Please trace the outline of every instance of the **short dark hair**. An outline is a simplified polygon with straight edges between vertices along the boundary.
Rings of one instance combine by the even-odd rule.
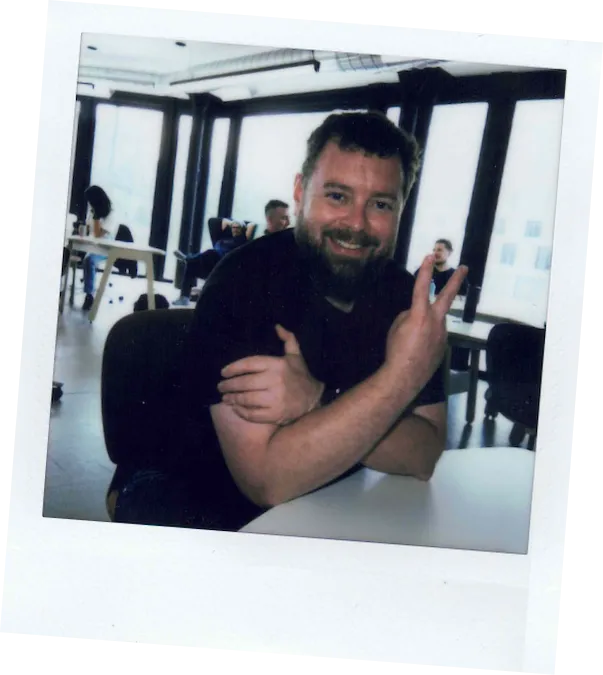
[[[335,142],[342,150],[363,151],[368,155],[375,155],[381,158],[399,157],[403,174],[403,195],[406,200],[415,181],[421,164],[421,150],[416,140],[412,135],[401,129],[388,119],[386,115],[378,111],[356,112],[335,113],[328,116],[321,125],[314,130],[307,141],[307,153],[301,171],[304,185],[306,185],[313,173],[320,154],[329,142]]]
[[[443,244],[448,251],[452,253],[453,249],[451,241],[447,239],[442,238],[437,240],[435,243],[438,244]]]
[[[265,216],[270,211],[277,208],[289,208],[289,205],[283,201],[276,199],[272,199],[266,204],[265,209]]]

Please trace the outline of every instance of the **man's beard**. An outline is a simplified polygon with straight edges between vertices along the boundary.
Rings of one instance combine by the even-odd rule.
[[[353,232],[348,229],[335,227],[326,228],[321,231],[319,243],[312,239],[301,213],[297,219],[295,230],[295,239],[302,258],[308,266],[311,277],[319,293],[328,298],[345,303],[353,302],[365,288],[375,281],[389,258],[389,252],[378,252],[372,251],[370,256],[362,259],[339,257],[329,253],[327,238],[335,238],[341,241],[377,248],[380,242],[364,232]]]

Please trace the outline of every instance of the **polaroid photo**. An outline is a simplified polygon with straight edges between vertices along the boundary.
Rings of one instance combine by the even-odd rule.
[[[53,2],[48,13],[21,377],[2,617],[3,632],[433,666],[548,672],[554,670],[601,57],[600,44],[149,9]],[[432,370],[406,385],[392,381],[407,345],[422,357],[428,352],[395,317],[409,309],[410,317],[438,317],[447,334],[431,351]],[[271,444],[282,456],[271,465],[251,454]]]

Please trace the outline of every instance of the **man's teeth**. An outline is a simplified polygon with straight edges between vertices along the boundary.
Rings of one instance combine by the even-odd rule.
[[[363,247],[359,244],[355,244],[347,241],[343,241],[339,239],[335,239],[335,242],[340,246],[347,249],[351,249],[355,250]]]

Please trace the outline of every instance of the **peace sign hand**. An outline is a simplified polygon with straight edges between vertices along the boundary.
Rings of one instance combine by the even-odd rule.
[[[467,266],[459,266],[432,304],[429,299],[429,291],[433,270],[433,256],[429,255],[424,260],[417,275],[414,287],[411,307],[396,318],[389,330],[386,348],[386,365],[393,369],[407,382],[411,382],[418,393],[429,380],[443,359],[447,343],[446,316],[468,272]]]

